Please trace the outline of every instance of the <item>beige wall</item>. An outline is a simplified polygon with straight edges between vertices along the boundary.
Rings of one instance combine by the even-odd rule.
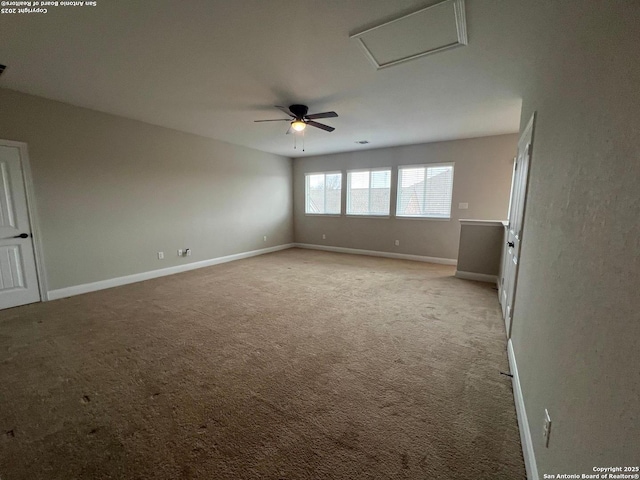
[[[594,466],[636,466],[640,460],[640,293],[640,111],[640,64],[637,51],[640,38],[640,5],[632,1],[603,2],[582,0],[578,2],[550,2],[546,8],[529,8],[523,3],[519,33],[537,70],[524,83],[523,126],[535,110],[537,115],[512,335],[540,476],[546,473],[591,473]],[[553,424],[549,449],[544,446],[542,432],[544,409],[549,408]]]
[[[507,214],[513,159],[517,146],[516,134],[369,150],[294,159],[294,221],[296,242],[453,259],[457,258],[460,227],[458,218],[483,219],[505,219]],[[398,218],[362,218],[343,215],[338,217],[305,216],[305,173],[354,169],[443,162],[455,162],[452,213],[451,220],[402,219]],[[397,171],[392,167],[391,196],[391,212],[394,213]],[[459,202],[469,203],[469,210],[458,210]],[[346,195],[346,174],[343,178],[343,208]],[[393,246],[395,239],[400,241],[400,247]],[[326,234],[326,240],[322,240],[322,234]]]
[[[469,225],[462,224],[461,227],[458,257],[457,270],[461,272],[479,273],[485,275],[493,275],[497,276],[499,272],[504,236],[504,227],[502,224],[493,226],[481,225]]]
[[[7,90],[0,89],[0,138],[28,143],[49,286],[50,290],[178,265],[292,242],[292,167],[289,159],[205,138]],[[177,248],[192,248],[192,257],[178,258]],[[165,251],[165,260],[157,260],[157,251]]]
[[[517,146],[517,135],[500,135],[498,136],[387,148],[295,159],[293,164],[294,220],[296,242],[452,259],[457,258],[460,229],[459,218],[485,219],[504,219],[507,215],[513,160]],[[408,164],[455,162],[453,186],[453,203],[450,220],[403,219],[395,218],[362,218],[344,215],[346,192],[346,174],[343,178],[343,215],[338,217],[311,216],[304,213],[305,173],[340,170],[344,172],[353,169],[370,167],[394,167]],[[393,214],[395,203],[397,170],[392,168],[391,193],[391,211]],[[460,202],[469,203],[469,210],[457,210]],[[395,239],[401,241],[398,248],[394,244]],[[322,234],[326,234],[326,240],[322,240]]]

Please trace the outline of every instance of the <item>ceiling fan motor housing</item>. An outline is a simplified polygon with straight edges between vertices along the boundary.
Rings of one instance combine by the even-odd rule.
[[[304,105],[296,104],[289,106],[290,113],[291,112],[298,119],[303,119],[303,117],[307,115],[308,111],[308,107]]]

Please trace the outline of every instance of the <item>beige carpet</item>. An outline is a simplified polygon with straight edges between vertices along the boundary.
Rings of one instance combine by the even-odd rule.
[[[294,249],[62,300],[0,311],[0,479],[103,479],[525,479],[510,381],[498,371],[508,370],[504,332],[495,290],[490,285],[456,279],[452,267],[404,261]]]

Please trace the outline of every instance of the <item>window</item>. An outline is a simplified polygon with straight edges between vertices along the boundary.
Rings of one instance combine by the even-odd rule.
[[[398,167],[398,186],[396,216],[401,217],[414,217],[450,219],[451,210],[453,179],[454,169],[453,164],[435,164],[431,165]]]
[[[341,194],[342,172],[329,172],[325,173],[305,174],[305,213],[310,214],[341,214]]]
[[[378,170],[369,170],[351,171],[347,173],[347,214],[352,215],[389,215],[390,206],[390,185],[391,169],[380,169]]]

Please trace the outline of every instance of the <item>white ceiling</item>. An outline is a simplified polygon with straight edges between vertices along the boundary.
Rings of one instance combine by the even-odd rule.
[[[98,0],[97,7],[54,7],[45,15],[0,15],[0,63],[7,65],[0,86],[291,157],[304,155],[300,149],[294,151],[292,135],[285,135],[286,122],[253,123],[254,119],[283,118],[273,105],[308,104],[310,113],[335,109],[340,118],[321,120],[337,129],[331,133],[308,127],[305,139],[307,155],[516,132],[519,128],[521,101],[517,88],[513,41],[517,36],[506,8],[510,2],[466,1],[469,45],[378,71],[370,63],[349,35],[435,2],[420,0]],[[365,146],[354,143],[360,139],[372,142]]]

